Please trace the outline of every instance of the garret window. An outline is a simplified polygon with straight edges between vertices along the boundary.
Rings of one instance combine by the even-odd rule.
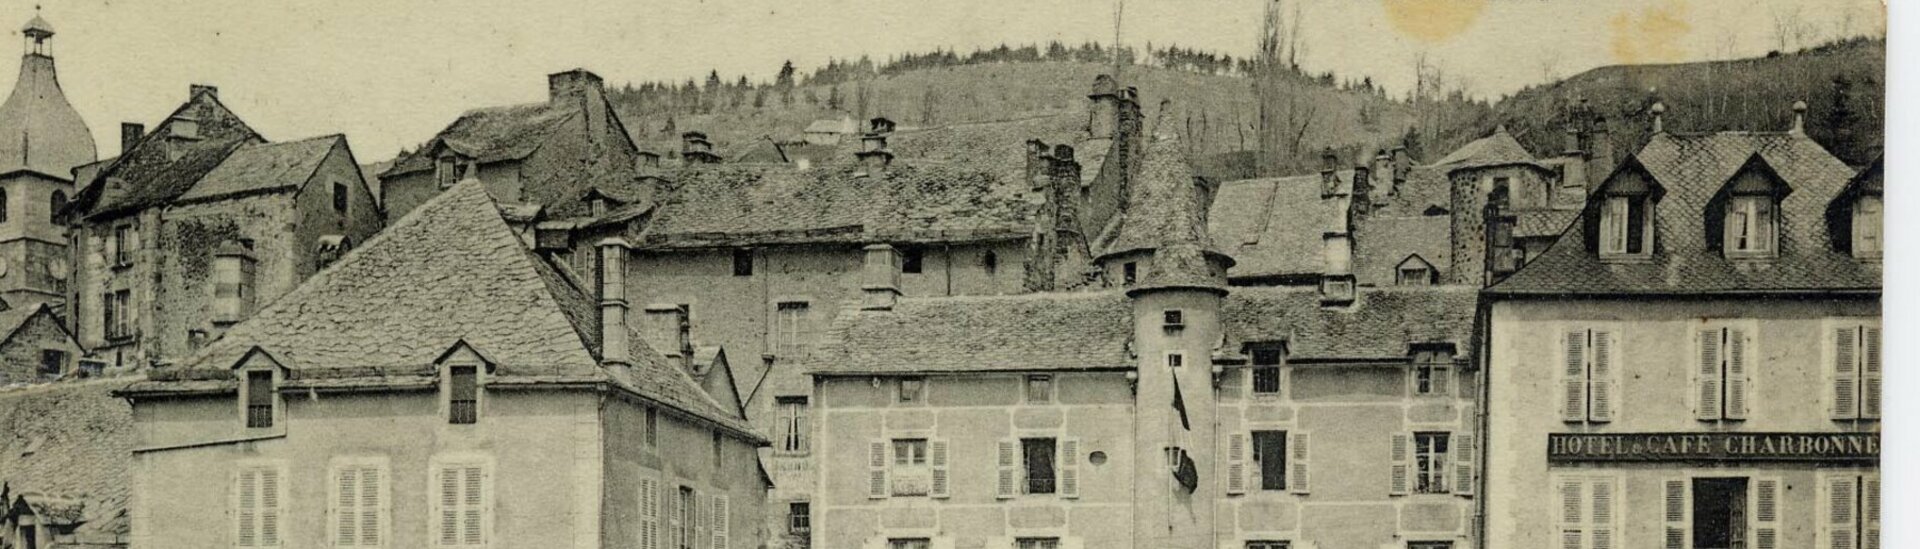
[[[1853,178],[1839,195],[1829,203],[1826,214],[1828,231],[1832,239],[1831,244],[1836,251],[1849,254],[1856,259],[1872,261],[1881,259],[1884,251],[1884,212],[1882,159],[1877,159]]]
[[[263,350],[256,348],[247,353],[235,366],[235,375],[239,383],[238,398],[244,424],[247,429],[266,429],[275,427],[280,416],[279,411],[278,385],[281,380],[279,364]]]
[[[1597,223],[1589,225],[1596,250],[1602,259],[1623,260],[1645,259],[1651,256],[1655,243],[1655,208],[1663,193],[1661,188],[1650,172],[1635,157],[1630,157],[1604,184],[1596,198],[1599,211]]]
[[[485,382],[485,377],[491,369],[491,364],[476,350],[462,341],[457,343],[436,361],[440,374],[442,408],[449,424],[460,425],[477,424],[482,410]]]
[[[1707,224],[1708,242],[1719,245],[1726,257],[1736,259],[1759,259],[1775,257],[1779,252],[1780,202],[1791,191],[1783,178],[1757,153],[1750,156],[1725,184],[1709,207]],[[1719,233],[1715,239],[1715,228]]]

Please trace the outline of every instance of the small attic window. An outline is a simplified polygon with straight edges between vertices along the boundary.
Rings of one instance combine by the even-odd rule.
[[[731,251],[732,271],[733,276],[741,277],[752,276],[754,272],[754,263],[752,250],[744,248],[738,248]]]
[[[1777,250],[1778,219],[1775,198],[1765,195],[1737,195],[1728,199],[1724,222],[1724,249],[1729,257],[1771,257]]]
[[[901,250],[902,258],[902,272],[909,274],[918,274],[923,272],[924,268],[924,250],[917,248],[905,248]]]
[[[1853,204],[1851,215],[1851,234],[1852,252],[1855,258],[1876,259],[1882,256],[1884,249],[1884,203],[1882,195],[1861,195]]]
[[[247,428],[270,428],[274,426],[275,407],[276,401],[274,387],[273,370],[251,370],[245,372],[244,397]]]
[[[1608,196],[1605,201],[1601,222],[1601,253],[1603,257],[1644,257],[1650,255],[1652,235],[1652,217],[1649,198],[1646,194]]]

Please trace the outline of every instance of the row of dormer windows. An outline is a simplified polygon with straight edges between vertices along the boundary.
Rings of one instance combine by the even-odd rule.
[[[1716,244],[1726,257],[1756,259],[1774,258],[1779,252],[1781,216],[1778,197],[1764,194],[1743,194],[1728,197],[1720,204],[1718,239],[1709,238],[1709,245]],[[1603,258],[1628,259],[1650,257],[1655,244],[1655,199],[1644,193],[1607,195],[1602,203],[1598,237],[1598,251]],[[1849,222],[1847,237],[1851,254],[1859,259],[1878,259],[1884,248],[1883,216],[1884,204],[1880,195],[1863,195],[1854,199],[1845,212]]]

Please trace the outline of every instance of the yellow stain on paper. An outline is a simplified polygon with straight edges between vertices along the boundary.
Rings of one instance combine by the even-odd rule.
[[[1671,0],[1661,5],[1650,6],[1638,12],[1624,11],[1613,16],[1609,21],[1611,33],[1611,51],[1615,62],[1625,64],[1675,62],[1682,60],[1685,54],[1679,42],[1692,29],[1687,21],[1687,7],[1682,0]]]
[[[1389,22],[1399,33],[1429,44],[1443,42],[1466,31],[1486,8],[1489,0],[1383,0]]]

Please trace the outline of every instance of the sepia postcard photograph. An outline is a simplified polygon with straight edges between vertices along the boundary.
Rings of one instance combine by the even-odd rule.
[[[1920,257],[1920,223],[1885,214],[1915,200],[1884,188],[1889,174],[1920,174],[1920,110],[1890,98],[1920,94],[1908,10],[1878,0],[45,0],[0,0],[19,68],[0,110],[0,549],[1893,549],[1919,546],[1920,484],[1920,421],[1920,379],[1896,364],[1920,351],[1897,335],[1920,307],[1898,291],[1883,324],[1883,287]]]

